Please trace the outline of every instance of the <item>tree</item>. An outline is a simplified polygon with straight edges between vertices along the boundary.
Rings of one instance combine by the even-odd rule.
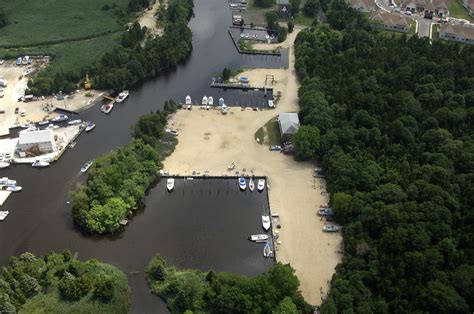
[[[307,0],[303,8],[303,11],[305,15],[309,17],[313,17],[319,12],[320,8],[320,1],[318,0]]]
[[[264,8],[268,8],[275,4],[275,0],[255,0],[254,2],[256,6]]]
[[[267,22],[267,28],[273,30],[277,30],[278,28],[278,19],[279,17],[277,13],[273,11],[272,11],[265,13],[265,18]]]
[[[298,14],[300,10],[301,0],[290,0],[291,12],[294,15]]]
[[[294,24],[293,20],[289,20],[287,23],[288,31],[290,33],[292,33],[294,28]]]
[[[275,314],[298,314],[299,312],[296,306],[290,297],[285,297],[279,304],[277,308],[271,313]]]
[[[320,133],[318,128],[313,126],[306,126],[304,125],[299,128],[297,132],[293,137],[293,141],[295,149],[295,155],[298,159],[303,160],[314,158],[318,149],[320,145]]]
[[[4,26],[8,25],[8,21],[6,16],[3,10],[4,9],[0,9],[0,28],[4,27]]]
[[[101,301],[106,302],[111,301],[114,295],[114,283],[112,279],[110,278],[104,277],[100,277],[98,281],[95,283],[93,293],[94,297],[101,300]]]
[[[222,75],[222,77],[224,81],[228,81],[230,78],[231,74],[231,70],[229,68],[225,67],[223,70]]]

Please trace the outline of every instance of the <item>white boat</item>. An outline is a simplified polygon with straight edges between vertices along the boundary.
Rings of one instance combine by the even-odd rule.
[[[250,241],[259,242],[263,242],[267,240],[268,240],[269,236],[266,234],[258,234],[254,235],[251,235],[249,238]]]
[[[239,186],[241,190],[245,190],[246,188],[246,182],[245,178],[241,177],[238,180]]]
[[[1,221],[5,220],[8,215],[9,215],[9,211],[0,211],[0,221]]]
[[[13,185],[11,186],[6,186],[3,188],[2,189],[6,191],[17,192],[21,191],[22,189],[22,187],[21,186]]]
[[[274,108],[275,107],[274,102],[273,100],[268,100],[268,107],[270,108]]]
[[[42,126],[43,125],[49,124],[50,121],[48,120],[43,120],[39,122],[38,121],[38,125]]]
[[[6,168],[10,166],[10,163],[4,162],[0,162],[0,169]]]
[[[340,227],[332,224],[327,224],[329,225],[324,225],[322,230],[325,232],[338,232],[340,229]]]
[[[188,105],[192,105],[192,100],[190,96],[188,94],[185,99],[185,104]]]
[[[43,167],[47,167],[51,164],[49,162],[40,160],[36,160],[32,163],[32,167],[42,168]]]
[[[213,106],[213,98],[214,97],[210,96],[208,98],[208,104],[209,106]]]
[[[229,171],[234,169],[235,167],[235,163],[233,162],[229,165],[227,166],[229,167],[227,167]]]
[[[76,125],[82,123],[82,120],[78,119],[74,119],[76,120],[72,120],[68,122],[68,125]]]
[[[258,191],[263,191],[265,187],[265,179],[259,179],[258,182],[257,187]]]
[[[270,242],[266,242],[265,247],[264,245],[263,253],[264,257],[269,258],[267,257],[272,257],[273,255],[272,244],[271,246]]]
[[[203,106],[207,106],[208,104],[208,100],[207,96],[203,96],[202,100],[202,104]]]
[[[89,161],[85,163],[81,169],[81,172],[84,173],[92,166],[93,162],[94,161]]]
[[[167,181],[167,190],[171,192],[173,190],[175,182],[174,178],[168,178]]]
[[[264,215],[262,215],[262,225],[264,229],[264,230],[268,231],[270,228],[271,223],[270,222],[270,216]]]
[[[113,102],[110,103],[102,106],[101,106],[100,110],[104,113],[107,114],[111,112],[113,108]]]
[[[89,121],[88,123],[87,121],[87,125],[85,131],[88,132],[89,132],[94,129],[96,125],[93,123]]]
[[[51,124],[48,125],[46,129],[57,129],[60,127],[57,125],[55,125],[51,123]]]
[[[225,101],[224,98],[219,98],[218,103],[219,101],[219,106],[221,106],[225,105]]]
[[[129,91],[127,90],[125,90],[121,92],[115,100],[117,103],[121,103],[122,102],[129,96]]]
[[[250,179],[249,183],[249,187],[250,191],[252,191],[253,193],[255,186],[253,179]]]
[[[8,177],[3,177],[1,178],[0,179],[0,185],[7,186],[12,186],[17,184],[16,180],[9,179]]]
[[[67,115],[63,114],[60,114],[60,115],[52,119],[51,118],[51,122],[58,122],[67,121],[69,119]]]

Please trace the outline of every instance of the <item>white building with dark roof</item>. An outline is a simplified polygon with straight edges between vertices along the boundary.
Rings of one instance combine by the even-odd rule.
[[[32,150],[37,150],[43,154],[50,153],[54,151],[54,139],[53,130],[49,129],[44,130],[24,131],[19,133],[19,138],[18,143],[16,149],[20,152],[26,152]]]

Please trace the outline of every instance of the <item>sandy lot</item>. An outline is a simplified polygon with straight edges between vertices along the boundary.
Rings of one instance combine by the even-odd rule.
[[[152,37],[157,36],[161,36],[163,33],[163,29],[157,28],[156,25],[156,20],[155,16],[159,7],[160,7],[160,2],[159,0],[155,0],[155,2],[152,6],[150,10],[145,10],[143,14],[139,17],[138,21],[141,27],[147,26],[148,31],[149,29]]]
[[[297,93],[298,85],[293,65],[294,61],[293,51],[291,47],[289,69],[258,69],[246,71],[240,74],[248,77],[252,85],[261,86],[265,84],[265,75],[272,73],[275,77],[275,93],[281,91],[282,97],[276,109],[256,112],[232,107],[228,115],[221,115],[218,110],[205,111],[195,108],[191,111],[182,110],[176,113],[170,120],[169,126],[179,131],[179,142],[174,153],[164,161],[164,169],[172,174],[189,175],[194,171],[202,173],[207,170],[210,175],[234,174],[235,170],[248,174],[267,175],[270,182],[269,196],[272,213],[279,213],[282,227],[279,231],[279,240],[282,244],[278,246],[277,260],[286,263],[290,263],[295,269],[301,284],[301,290],[306,300],[314,305],[320,305],[322,295],[328,292],[328,283],[336,266],[341,261],[340,248],[342,239],[340,234],[329,234],[321,232],[324,222],[316,214],[316,209],[322,204],[327,203],[328,197],[321,192],[325,192],[325,182],[312,177],[315,165],[310,162],[295,162],[293,158],[277,152],[268,151],[268,147],[258,144],[254,138],[255,132],[269,120],[282,112],[294,112],[298,110],[297,101]],[[286,45],[293,42],[297,32],[296,31],[288,37]],[[237,167],[231,173],[227,167],[233,161]]]

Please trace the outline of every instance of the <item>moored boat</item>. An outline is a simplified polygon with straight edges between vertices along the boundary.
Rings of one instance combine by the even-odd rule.
[[[191,110],[192,108],[192,101],[191,96],[187,95],[185,99],[185,101],[186,109]]]
[[[207,106],[208,104],[208,100],[207,96],[203,96],[202,100],[202,104],[203,106]]]
[[[168,178],[167,181],[167,190],[171,192],[173,190],[175,182],[174,178]]]
[[[213,98],[214,97],[210,96],[208,98],[208,104],[209,106],[213,106],[214,105],[213,102]]]
[[[265,187],[265,179],[259,179],[258,182],[257,187],[258,191],[263,191]]]
[[[89,161],[85,163],[81,168],[81,172],[84,173],[92,166],[93,162],[94,161]]]
[[[41,160],[36,160],[32,163],[32,167],[42,168],[43,167],[47,167],[51,164],[49,162]]]
[[[63,114],[60,114],[60,115],[52,119],[51,118],[51,122],[58,122],[67,121],[69,119],[67,115]]]
[[[271,225],[270,218],[268,215],[262,215],[262,227],[265,228],[263,229],[267,231],[269,230]]]
[[[0,162],[0,169],[6,168],[10,166],[10,163],[4,162]]]
[[[6,191],[17,192],[21,191],[23,187],[15,185],[10,185],[12,186],[6,186],[2,187],[2,190]]]
[[[266,242],[266,243],[264,247],[263,252],[264,257],[271,257],[273,256],[273,252],[271,243],[270,242]]]
[[[250,241],[259,242],[263,242],[267,240],[268,240],[269,236],[266,234],[258,234],[254,235],[251,235],[249,238]]]
[[[252,191],[253,193],[255,186],[253,179],[250,179],[249,183],[249,187],[250,191]]]
[[[68,125],[76,125],[82,123],[82,120],[78,119],[74,119],[76,120],[72,120],[68,122]]]
[[[48,124],[49,124],[50,121],[46,119],[46,120],[39,121],[38,124],[38,125],[42,126]]]
[[[8,177],[3,177],[1,178],[0,179],[0,185],[7,186],[12,186],[17,184],[16,180],[9,179]]]
[[[89,132],[94,129],[96,125],[92,122],[88,121],[90,122],[87,122],[87,125],[85,131],[88,132]]]
[[[0,221],[1,221],[5,220],[8,215],[9,215],[9,211],[0,211]]]
[[[241,177],[238,180],[239,186],[241,190],[245,190],[246,188],[246,182],[245,178]]]
[[[125,90],[120,93],[119,94],[115,100],[117,103],[121,103],[122,102],[129,96],[129,91],[127,90]]]
[[[110,103],[102,106],[101,106],[100,110],[104,113],[107,114],[111,112],[113,108],[113,102]]]

